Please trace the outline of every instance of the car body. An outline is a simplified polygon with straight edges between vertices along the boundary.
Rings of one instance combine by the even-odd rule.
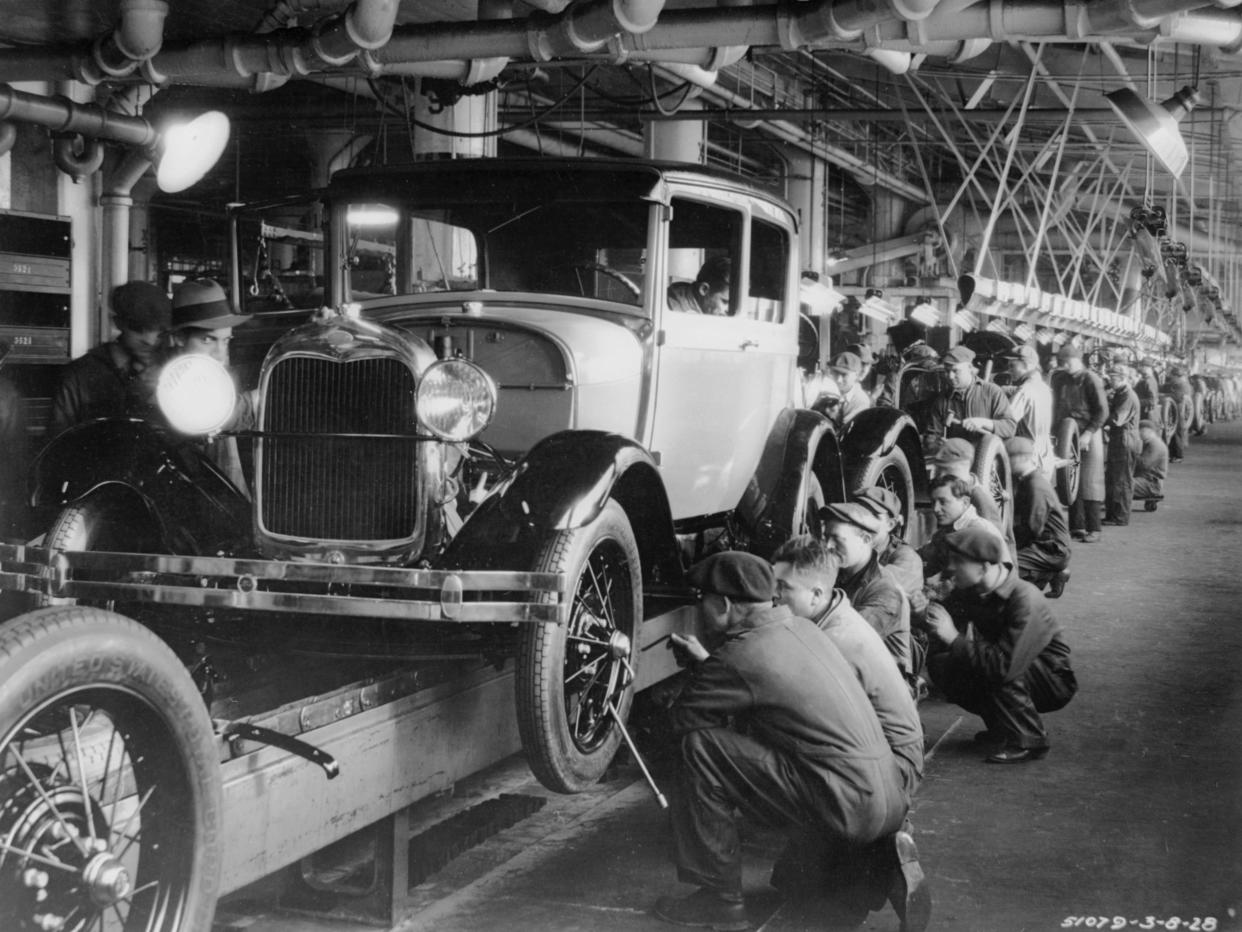
[[[633,692],[676,671],[669,651],[643,652],[694,620],[685,568],[709,551],[732,547],[768,556],[793,533],[817,529],[820,505],[843,499],[855,486],[881,482],[898,492],[910,516],[927,483],[914,424],[895,408],[865,411],[840,438],[809,402],[799,367],[797,218],[783,201],[745,180],[697,167],[636,161],[552,160],[451,160],[337,173],[310,213],[279,204],[284,225],[239,212],[238,231],[259,230],[262,249],[315,285],[318,310],[273,310],[237,340],[242,371],[257,375],[256,424],[237,437],[250,446],[252,501],[196,456],[194,439],[136,421],[82,425],[48,445],[35,471],[40,505],[63,510],[47,535],[47,571],[28,573],[26,587],[47,599],[107,600],[157,627],[161,606],[189,607],[244,628],[268,612],[320,617],[342,637],[367,638],[366,618],[471,626],[491,656],[516,658],[520,728],[537,774],[556,790],[577,790],[597,779],[620,740],[612,720],[625,712]],[[703,262],[715,257],[731,269],[726,314],[708,314],[667,300],[675,282],[691,288]],[[144,456],[105,455],[118,437]],[[71,455],[86,444],[102,452],[86,467]],[[35,550],[11,555],[29,569]],[[209,497],[194,477],[211,476]],[[304,218],[325,217],[322,231]]]

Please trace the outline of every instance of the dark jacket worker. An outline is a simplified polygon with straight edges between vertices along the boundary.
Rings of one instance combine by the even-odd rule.
[[[680,742],[680,768],[671,814],[679,879],[701,888],[688,896],[661,898],[655,913],[668,922],[734,931],[749,928],[742,896],[742,860],[736,810],[767,824],[800,832],[817,825],[825,841],[840,846],[866,846],[881,840],[891,854],[892,898],[906,929],[925,929],[931,905],[910,836],[899,830],[908,810],[900,770],[869,701],[852,668],[826,634],[785,607],[774,607],[775,580],[768,562],[748,553],[727,552],[712,555],[691,569],[689,580],[701,593],[700,614],[706,632],[721,643],[710,652],[695,638],[672,635],[672,644],[690,660],[687,683],[672,711],[672,727]]]
[[[950,701],[982,717],[987,729],[975,736],[978,742],[1000,744],[1000,749],[986,758],[989,763],[1016,764],[1044,757],[1051,745],[1041,715],[1064,707],[1076,693],[1077,683],[1069,662],[1070,651],[1044,597],[1035,587],[1021,579],[1010,564],[998,537],[979,527],[969,527],[948,536],[946,543],[951,552],[950,565],[955,590],[944,605],[933,603],[926,614],[933,641],[927,667],[933,681]]]

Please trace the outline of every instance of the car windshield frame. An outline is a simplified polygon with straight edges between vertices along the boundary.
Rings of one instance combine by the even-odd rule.
[[[357,301],[396,296],[483,291],[590,300],[625,305],[630,313],[649,315],[649,286],[655,240],[653,202],[661,200],[660,174],[650,168],[584,171],[580,165],[562,167],[506,165],[504,171],[480,171],[478,164],[341,174],[333,180],[328,206],[342,300]],[[348,221],[362,212],[377,223],[365,226]]]

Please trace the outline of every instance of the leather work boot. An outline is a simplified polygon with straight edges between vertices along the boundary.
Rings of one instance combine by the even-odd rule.
[[[1064,570],[1057,573],[1050,582],[1047,598],[1056,599],[1062,596],[1066,585],[1072,576],[1068,571]]]
[[[899,831],[892,837],[897,863],[888,897],[900,921],[900,932],[924,932],[930,920],[932,902],[929,884],[918,861],[917,850],[912,836],[904,831]]]
[[[707,928],[723,932],[742,932],[751,928],[741,894],[725,892],[704,887],[685,897],[666,896],[659,899],[654,909],[655,915],[665,921],[678,925]]]

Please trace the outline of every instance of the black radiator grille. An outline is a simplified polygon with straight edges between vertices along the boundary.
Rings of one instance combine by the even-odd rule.
[[[418,518],[417,475],[418,442],[407,438],[416,431],[414,376],[399,359],[385,358],[340,362],[316,358],[292,357],[277,364],[269,377],[264,415],[261,470],[259,475],[262,527],[269,533],[321,540],[362,541],[405,539],[414,533]],[[331,434],[375,434],[379,437],[340,437]]]

